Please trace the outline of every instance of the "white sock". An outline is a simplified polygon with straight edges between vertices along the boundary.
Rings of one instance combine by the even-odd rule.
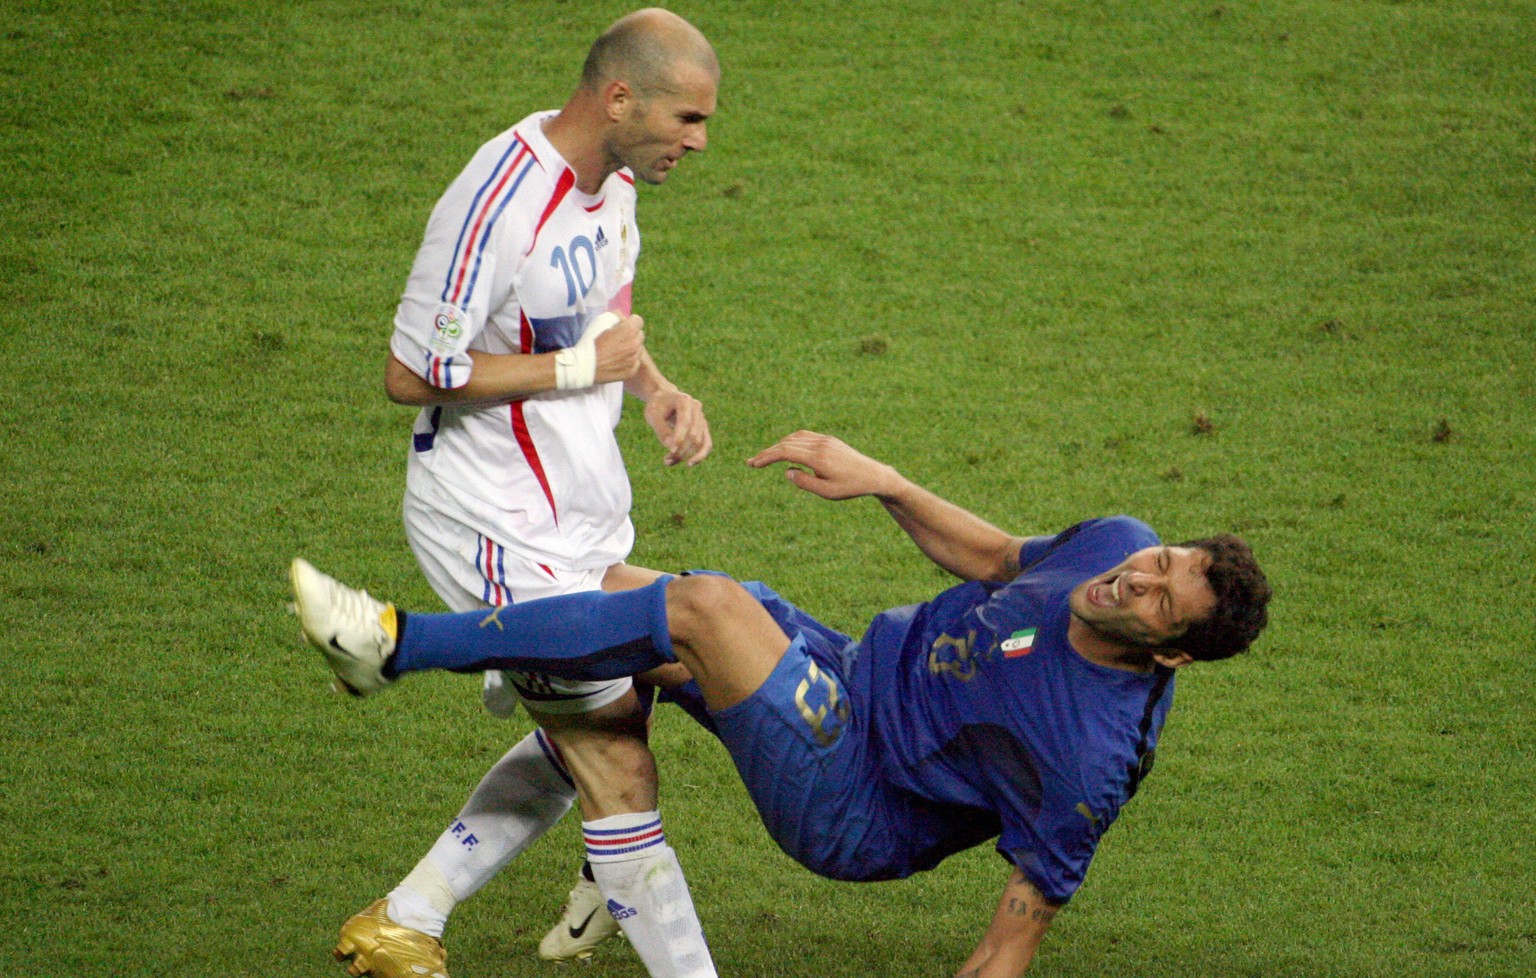
[[[439,938],[455,905],[475,893],[509,862],[558,821],[574,803],[575,791],[542,731],[536,730],[510,749],[481,780],[458,815],[412,872],[389,894],[389,916],[397,923]]]
[[[592,873],[607,902],[607,906],[653,978],[716,978],[716,972],[682,870],[673,850],[666,843],[658,811],[651,811],[582,822]]]

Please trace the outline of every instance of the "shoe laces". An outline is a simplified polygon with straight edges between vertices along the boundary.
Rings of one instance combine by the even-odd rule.
[[[336,586],[332,597],[333,605],[350,624],[369,629],[378,636],[388,639],[388,634],[379,618],[383,604],[375,599],[366,591]]]

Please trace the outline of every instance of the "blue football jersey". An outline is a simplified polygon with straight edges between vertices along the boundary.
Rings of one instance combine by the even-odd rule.
[[[850,681],[872,724],[883,778],[910,800],[900,841],[910,872],[928,868],[950,854],[996,837],[997,847],[1049,900],[1065,902],[1081,883],[1098,842],[1151,765],[1159,732],[1173,697],[1172,671],[1159,667],[1150,675],[1103,666],[1083,658],[1068,645],[1069,595],[1074,586],[1117,565],[1133,552],[1159,543],[1151,527],[1127,516],[1089,520],[1054,536],[1030,539],[1020,553],[1021,574],[1007,585],[968,581],[923,604],[888,610],[875,618],[861,641]]]

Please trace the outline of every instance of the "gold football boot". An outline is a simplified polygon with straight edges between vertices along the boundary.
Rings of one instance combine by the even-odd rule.
[[[387,916],[388,899],[380,899],[349,919],[342,927],[334,954],[338,961],[347,964],[347,971],[354,978],[448,978],[445,948],[439,940],[419,931],[401,926]]]

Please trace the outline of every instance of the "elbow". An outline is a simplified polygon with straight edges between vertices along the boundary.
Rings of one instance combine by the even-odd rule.
[[[1020,572],[1019,555],[1023,540],[1010,537],[1003,541],[988,554],[984,571],[978,575],[979,579],[997,583],[1010,583]]]
[[[395,404],[409,406],[423,406],[426,402],[413,392],[402,387],[386,382],[385,387],[385,393],[389,400]]]
[[[386,366],[384,385],[386,395],[393,403],[409,406],[424,406],[430,402],[430,389],[424,380],[413,373],[396,358],[391,357]]]

